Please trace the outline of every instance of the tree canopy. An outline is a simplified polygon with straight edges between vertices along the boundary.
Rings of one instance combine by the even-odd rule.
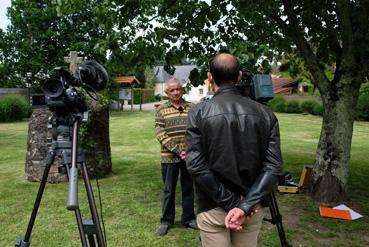
[[[106,58],[105,54],[100,52],[95,48],[96,44],[105,39],[105,31],[99,27],[97,23],[92,3],[74,13],[62,16],[58,16],[55,6],[48,1],[29,1],[13,0],[8,12],[11,23],[6,33],[0,33],[0,48],[2,56],[0,58],[1,65],[0,76],[2,86],[8,86],[19,87],[31,83],[33,87],[38,88],[55,66],[60,66],[64,65],[64,56],[67,56],[69,51],[74,50],[79,51],[79,55],[105,62]]]

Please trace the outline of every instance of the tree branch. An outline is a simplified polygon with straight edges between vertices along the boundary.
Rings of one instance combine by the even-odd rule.
[[[328,14],[328,12],[323,9],[322,12],[322,17],[324,21],[326,24],[326,28],[324,28],[324,29],[327,34],[329,45],[332,49],[332,51],[336,54],[337,58],[337,60],[341,60],[342,50],[341,52],[341,47],[338,41],[337,34],[337,32],[335,32],[335,24],[332,20],[332,19]]]
[[[317,84],[315,85],[323,91],[326,91],[330,81],[326,76],[323,70],[320,68],[318,60],[316,56],[312,50],[310,45],[306,39],[302,27],[298,24],[300,23],[296,16],[294,12],[293,6],[290,0],[282,0],[284,7],[284,9],[287,15],[289,22],[288,24],[281,20],[277,23],[284,23],[285,27],[283,28],[287,31],[286,33],[294,37],[295,42],[298,49],[302,55],[305,61],[305,63],[311,72],[314,77]]]
[[[367,45],[369,40],[369,30],[368,26],[369,18],[369,1],[365,0],[360,2],[359,9],[361,9],[361,14],[359,17],[359,28],[357,32],[357,33],[361,39],[359,42]],[[359,74],[363,77],[367,76],[369,66],[367,61],[369,60],[369,53],[368,49],[359,49],[360,55],[360,59],[362,67],[360,70]]]
[[[351,20],[350,17],[350,10],[349,1],[347,0],[337,0],[337,16],[339,24],[340,33],[342,38],[342,52],[343,56],[342,61],[344,61],[344,64],[338,65],[336,66],[340,66],[343,70],[350,70],[352,66],[348,66],[354,64],[355,64],[354,51],[354,40]]]
[[[164,7],[166,8],[160,9],[158,10],[158,14],[147,20],[149,21],[146,22],[150,22],[163,15],[165,15],[165,14],[169,9],[175,5],[178,0],[172,0]]]

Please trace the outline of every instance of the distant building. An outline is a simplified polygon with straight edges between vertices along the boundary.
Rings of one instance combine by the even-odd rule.
[[[188,101],[196,103],[200,101],[203,97],[210,95],[208,94],[213,94],[212,91],[211,87],[209,84],[208,80],[205,80],[203,84],[196,87],[191,87],[190,91],[184,95],[185,100]],[[183,85],[186,86],[187,86],[187,84]]]
[[[276,94],[295,94],[299,92],[299,83],[301,79],[299,78],[284,78],[276,77],[272,76],[273,89],[273,93]]]
[[[116,77],[115,80],[119,85],[123,87],[133,87],[135,85],[139,85],[141,84],[139,80],[134,76],[118,76],[120,77]]]
[[[164,69],[163,66],[156,66],[155,69],[155,95],[165,96],[165,82],[171,78],[175,78],[179,80],[182,86],[185,87],[190,83],[189,76],[191,71],[197,67],[194,65],[175,65],[175,73],[172,75],[168,74]],[[203,85],[199,85],[198,87],[191,87],[190,91],[184,95],[185,100],[193,102],[198,102],[205,96],[209,95],[210,89],[207,80],[205,80]]]

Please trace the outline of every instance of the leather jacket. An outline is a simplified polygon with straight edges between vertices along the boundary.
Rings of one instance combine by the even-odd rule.
[[[238,90],[232,85],[225,85],[219,89],[211,100],[197,104],[190,110],[186,135],[186,166],[194,181],[198,208],[199,213],[218,207],[228,211],[235,207],[241,208],[248,216],[252,212],[253,206],[261,202],[277,184],[278,178],[282,173],[282,162],[278,121],[275,115],[268,107],[240,94]]]

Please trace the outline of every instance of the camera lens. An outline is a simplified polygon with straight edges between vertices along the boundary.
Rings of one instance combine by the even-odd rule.
[[[58,97],[62,95],[64,90],[63,83],[62,81],[55,79],[51,79],[46,81],[43,87],[43,90],[46,96],[48,96],[54,98]]]

